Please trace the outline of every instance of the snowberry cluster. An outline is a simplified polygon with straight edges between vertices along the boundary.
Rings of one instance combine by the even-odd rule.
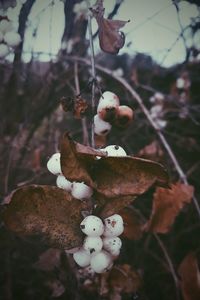
[[[58,187],[67,191],[71,193],[73,197],[81,200],[89,198],[92,196],[93,192],[92,188],[88,186],[83,182],[72,182],[65,178],[65,177],[62,173],[60,159],[60,153],[56,153],[51,156],[47,163],[47,167],[50,172],[55,175],[57,175],[57,178],[56,183]]]
[[[120,128],[125,128],[129,125],[133,118],[133,110],[129,107],[125,105],[120,106],[120,102],[118,96],[113,93],[109,91],[105,91],[100,98],[97,109],[97,113],[94,117],[94,130],[95,134],[100,136],[105,135],[107,135],[110,131],[112,127],[112,125],[114,125]]]
[[[14,30],[12,26],[12,22],[7,19],[8,18],[2,18],[4,19],[0,19],[0,58],[3,58],[7,56],[14,47],[18,46],[21,41],[21,38],[19,34]]]
[[[94,272],[99,273],[105,272],[111,268],[113,264],[113,260],[119,255],[122,244],[121,240],[118,236],[122,234],[124,230],[123,220],[121,216],[117,214],[115,214],[103,220],[93,215],[88,216],[81,222],[80,227],[82,231],[86,236],[84,240],[83,245],[80,249],[73,254],[73,258],[78,265],[82,267],[87,267],[91,268]]]
[[[149,99],[150,101],[153,105],[150,110],[150,114],[152,118],[158,127],[161,129],[165,128],[167,126],[167,122],[164,118],[164,102],[165,98],[163,94],[161,93],[157,92]]]

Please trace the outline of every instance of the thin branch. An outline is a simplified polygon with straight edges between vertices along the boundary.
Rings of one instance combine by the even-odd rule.
[[[116,76],[113,72],[113,71],[101,66],[96,64],[96,69],[97,69],[106,74],[110,76],[121,84],[132,96],[137,102],[145,115],[149,122],[156,132],[164,147],[172,161],[176,170],[179,175],[180,179],[183,183],[187,185],[189,184],[187,180],[187,178],[180,165],[170,146],[167,141],[157,124],[155,123],[150,114],[148,110],[144,104],[142,99],[139,95],[131,86],[126,80],[121,77]],[[90,64],[89,60],[82,58],[74,56],[69,56],[71,57],[66,57],[66,59],[79,61],[87,65],[91,65]],[[193,198],[193,202],[194,204],[199,217],[200,217],[200,208],[197,200],[194,196]]]
[[[89,137],[87,127],[87,122],[86,117],[85,117],[81,119],[83,132],[83,144],[85,145],[89,145]],[[79,95],[80,93],[80,86],[78,74],[78,62],[76,61],[74,65],[75,84],[76,90],[76,94]]]
[[[95,62],[94,47],[93,43],[92,26],[92,17],[90,12],[88,12],[88,25],[89,37],[90,46],[91,54],[91,64],[93,81],[92,84],[92,94],[91,103],[92,111],[92,115],[94,115],[95,109],[95,85],[96,79]],[[91,145],[94,149],[95,146],[94,133],[94,122],[92,119],[91,130]],[[87,0],[88,11],[90,6],[89,0]]]

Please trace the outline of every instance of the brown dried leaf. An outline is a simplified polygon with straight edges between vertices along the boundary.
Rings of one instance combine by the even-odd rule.
[[[75,102],[74,109],[74,116],[76,119],[80,119],[83,118],[84,114],[85,114],[87,109],[88,109],[88,105],[86,101],[87,100],[81,99],[83,98],[78,97]]]
[[[94,197],[97,204],[97,211],[99,216],[104,219],[105,218],[116,213],[118,213],[125,207],[126,207],[134,201],[135,197],[131,196],[121,196],[113,198],[108,198],[101,194],[97,193],[96,193]]]
[[[142,223],[143,223],[139,217],[139,215],[133,209],[125,207],[124,209],[119,212],[119,213],[123,219],[124,226],[124,230],[122,236],[123,237],[124,237],[131,240],[137,240],[141,238],[142,236]]]
[[[111,270],[109,274],[108,281],[110,289],[110,290],[114,292],[118,292],[118,294],[125,293],[129,294],[137,292],[140,288],[142,284],[142,281],[140,275],[134,270],[133,270],[131,266],[127,264],[123,264],[125,265],[120,265],[114,266]]]
[[[59,267],[60,263],[61,255],[61,251],[60,249],[50,248],[44,252],[39,256],[39,260],[34,264],[34,268],[39,269],[45,271],[50,271],[54,270],[54,269]]]
[[[184,259],[181,263],[178,269],[178,272],[181,278],[180,283],[183,296],[184,300],[196,300],[200,299],[200,271],[198,265],[197,259],[193,253],[189,253]]]
[[[103,1],[98,1],[97,5],[94,7],[90,9],[95,17],[98,24],[99,30],[99,41],[101,49],[105,52],[112,54],[117,54],[119,51],[124,45],[125,41],[125,37],[123,32],[119,31],[128,21],[124,21],[116,20],[105,19],[103,16],[104,14]]]
[[[95,134],[94,137],[95,142],[95,146],[98,148],[104,147],[106,146],[107,136],[105,135],[100,135],[102,136],[98,135]]]
[[[81,211],[87,209],[87,203],[74,198],[67,192],[59,188],[51,186],[44,186],[30,185],[18,189],[12,194],[10,203],[4,213],[3,218],[6,227],[21,236],[41,236],[50,245],[60,248],[70,249],[82,245],[82,239],[83,239],[79,225],[82,220]]]
[[[61,296],[65,292],[65,288],[63,284],[57,279],[51,279],[46,282],[46,284],[50,289],[52,293],[51,296],[53,298],[57,298]]]
[[[181,183],[172,184],[170,189],[157,188],[154,194],[153,205],[151,216],[149,221],[145,224],[144,229],[150,231],[160,233],[165,233],[169,231],[176,217],[180,211],[186,204],[191,202],[193,195],[194,191],[194,187],[190,185],[181,184]]]
[[[158,161],[162,158],[164,154],[158,142],[157,141],[153,141],[153,142],[147,145],[142,149],[139,151],[138,156],[146,159],[150,159],[153,160]]]
[[[166,186],[168,183],[168,176],[166,171],[163,166],[155,162],[134,157],[125,156],[127,157],[110,157],[102,158],[96,162],[96,167],[93,172],[93,177],[97,185],[97,191],[101,194],[108,198],[113,198],[123,196],[134,196],[139,195],[143,193],[155,183],[159,185]]]

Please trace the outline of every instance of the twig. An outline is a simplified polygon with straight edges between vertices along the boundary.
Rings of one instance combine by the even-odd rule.
[[[128,91],[137,102],[148,120],[156,132],[164,147],[172,161],[176,170],[179,175],[180,179],[184,184],[189,185],[187,178],[185,174],[180,166],[178,161],[175,156],[171,148],[163,134],[160,129],[154,121],[151,116],[148,110],[144,104],[142,99],[139,95],[131,86],[126,80],[121,77],[116,76],[112,71],[108,69],[97,64],[96,65],[96,69],[97,69],[110,76],[120,83]],[[69,56],[71,57],[66,57],[70,60],[77,60],[87,65],[91,65],[90,64],[89,60],[82,58],[74,56]],[[200,217],[200,208],[197,199],[193,196],[193,201],[197,212],[199,217]]]
[[[93,81],[92,82],[92,94],[91,103],[92,111],[92,115],[94,115],[95,109],[95,85],[96,79],[95,62],[94,47],[93,42],[92,27],[92,23],[91,21],[92,19],[90,11],[88,14],[88,24],[89,38],[91,54],[90,56],[91,58],[91,64]],[[95,146],[94,133],[94,122],[92,118],[91,131],[91,145],[94,149]],[[87,1],[88,11],[90,6],[89,0],[87,0]]]
[[[83,144],[88,145],[89,145],[89,137],[87,127],[87,122],[86,117],[85,117],[81,119],[83,132]],[[74,70],[75,80],[76,94],[80,95],[80,87],[78,73],[78,63],[77,60],[74,64]]]

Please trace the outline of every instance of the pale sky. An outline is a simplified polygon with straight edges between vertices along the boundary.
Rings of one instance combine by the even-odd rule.
[[[126,35],[126,43],[123,49],[118,53],[121,54],[127,51],[131,56],[138,52],[149,54],[159,63],[167,67],[183,61],[185,57],[185,50],[182,39],[178,37],[180,33],[180,25],[178,22],[176,10],[171,0],[124,0],[118,13],[115,19],[128,20],[132,20],[122,29]],[[60,43],[63,32],[64,24],[64,20],[63,5],[62,1],[56,0],[52,6],[52,0],[37,0],[30,15],[24,48],[27,54],[32,51],[39,52],[44,52],[45,55],[40,55],[40,59],[45,60],[50,58],[45,53],[49,53],[56,55],[60,48]],[[196,5],[192,5],[185,1],[181,1],[179,5],[180,9],[180,19],[183,27],[187,26],[192,18],[200,15]],[[9,9],[8,14],[11,19],[16,20],[17,16],[17,12],[20,8],[20,3],[24,0],[18,0],[18,6],[13,10]],[[105,17],[112,9],[116,0],[105,0],[104,3],[106,13]],[[200,49],[200,34],[194,38],[196,46]],[[101,51],[97,42],[95,43],[95,52]],[[97,27],[95,19],[92,23],[94,33]],[[36,37],[33,37],[33,31],[37,30]],[[26,60],[30,59],[30,55],[26,54]],[[172,48],[170,52],[167,51]],[[129,47],[125,46],[129,44]]]

